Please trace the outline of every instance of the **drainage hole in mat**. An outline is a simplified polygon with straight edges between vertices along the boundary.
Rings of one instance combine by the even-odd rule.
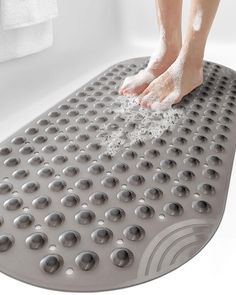
[[[97,224],[98,222],[98,225],[104,225],[104,220],[98,220]]]
[[[73,268],[67,268],[65,272],[67,276],[68,274],[69,276],[74,274],[74,272]]]
[[[49,248],[50,251],[55,251],[56,249],[56,245],[50,245]]]
[[[123,245],[124,243],[123,239],[119,239],[115,242],[119,245]]]
[[[160,220],[163,220],[167,217],[163,214],[160,214],[159,217]]]

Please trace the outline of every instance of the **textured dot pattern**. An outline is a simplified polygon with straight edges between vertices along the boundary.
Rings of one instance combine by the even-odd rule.
[[[186,115],[180,119],[173,130],[167,130],[158,138],[153,138],[146,142],[139,140],[131,145],[127,144],[115,155],[108,154],[105,147],[101,144],[100,138],[122,127],[129,132],[136,128],[136,122],[126,123],[123,117],[114,113],[114,107],[119,104],[118,87],[125,77],[136,73],[145,67],[148,59],[142,58],[123,62],[112,67],[52,108],[5,141],[0,146],[0,270],[18,279],[40,286],[63,291],[100,291],[137,284],[154,278],[166,273],[190,259],[206,244],[216,230],[223,214],[234,151],[236,100],[236,74],[232,71],[216,64],[204,62],[204,84],[193,92],[183,98],[182,102],[173,108],[183,108]],[[24,264],[18,263],[20,257]]]

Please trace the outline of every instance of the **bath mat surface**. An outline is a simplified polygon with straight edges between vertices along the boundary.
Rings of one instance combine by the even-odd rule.
[[[160,136],[146,141],[138,140],[129,146],[129,142],[112,156],[106,152],[106,147],[100,144],[99,134],[105,125],[108,133],[120,128],[135,128],[135,123],[124,127],[124,119],[113,111],[118,99],[118,87],[123,79],[145,67],[148,58],[139,58],[122,62],[113,66],[20,130],[0,145],[0,271],[24,282],[51,289],[69,291],[97,291],[115,289],[135,285],[156,278],[173,270],[186,262],[199,252],[215,233],[223,216],[235,150],[236,122],[236,73],[228,68],[208,62],[204,66],[204,84],[186,97],[176,108],[184,111],[184,116],[179,118],[172,130],[167,130]]]

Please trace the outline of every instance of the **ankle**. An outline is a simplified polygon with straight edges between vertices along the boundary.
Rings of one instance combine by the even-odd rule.
[[[181,44],[176,42],[176,43],[169,42],[171,41],[165,42],[165,40],[161,40],[159,43],[158,47],[150,59],[147,69],[151,70],[155,75],[155,71],[163,71],[165,70],[176,60],[180,53],[181,49]]]
[[[186,67],[195,72],[200,72],[200,74],[203,70],[203,56],[200,54],[199,53],[195,54],[195,51],[187,49],[187,50],[183,47],[180,52],[180,53],[178,57],[178,61],[184,66],[182,67]]]
[[[170,37],[167,37],[163,38],[161,42],[165,46],[166,50],[166,55],[170,56],[175,57],[177,58],[180,53],[182,46],[182,40],[181,36],[172,35],[174,36]]]
[[[180,52],[179,57],[182,60],[183,64],[187,64],[188,66],[189,67],[193,69],[200,70],[200,72],[203,68],[204,49],[205,48],[202,48],[193,42],[188,42],[184,44]]]

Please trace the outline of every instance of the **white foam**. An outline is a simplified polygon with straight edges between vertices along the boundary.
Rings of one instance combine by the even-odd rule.
[[[202,10],[198,10],[196,13],[196,14],[193,21],[193,30],[195,31],[199,31],[201,27],[202,21],[202,14],[203,16]]]
[[[160,38],[158,44],[150,58],[147,68],[150,69],[158,69],[161,61],[166,53],[167,48],[164,39],[163,35],[161,32]]]
[[[132,76],[127,77],[124,81],[121,87],[121,89],[126,89],[130,90],[138,88],[141,85],[149,85],[157,76],[153,74],[153,70],[159,70],[161,63],[161,61],[166,53],[167,48],[164,39],[165,34],[164,33],[164,29],[160,28],[160,34],[159,41],[156,47],[151,56],[148,64],[146,69],[142,70],[137,74]]]
[[[172,92],[161,102],[161,108],[160,108],[162,111],[169,108],[181,98],[182,86],[182,82],[183,72],[184,62],[186,58],[187,50],[184,46],[180,53],[178,58],[172,65],[168,70],[169,75],[170,75],[174,84],[174,88]]]
[[[106,152],[113,155],[120,151],[122,148],[129,147],[137,142],[142,141],[146,142],[151,139],[160,137],[166,129],[172,130],[176,124],[184,115],[184,111],[181,109],[176,109],[170,108],[163,112],[161,111],[155,111],[148,109],[140,107],[137,103],[137,98],[133,97],[126,97],[120,96],[117,100],[117,107],[113,108],[114,116],[118,116],[123,119],[122,126],[118,130],[112,131],[108,131],[108,124],[104,124],[102,127],[103,130],[98,136],[101,141],[101,144],[106,147]],[[126,125],[135,124],[134,128],[132,130]]]
[[[141,70],[138,74],[131,76],[127,77],[124,81],[121,88],[131,89],[131,90],[141,85],[148,84],[149,84],[156,78],[152,73],[152,72],[147,69],[143,70]]]

